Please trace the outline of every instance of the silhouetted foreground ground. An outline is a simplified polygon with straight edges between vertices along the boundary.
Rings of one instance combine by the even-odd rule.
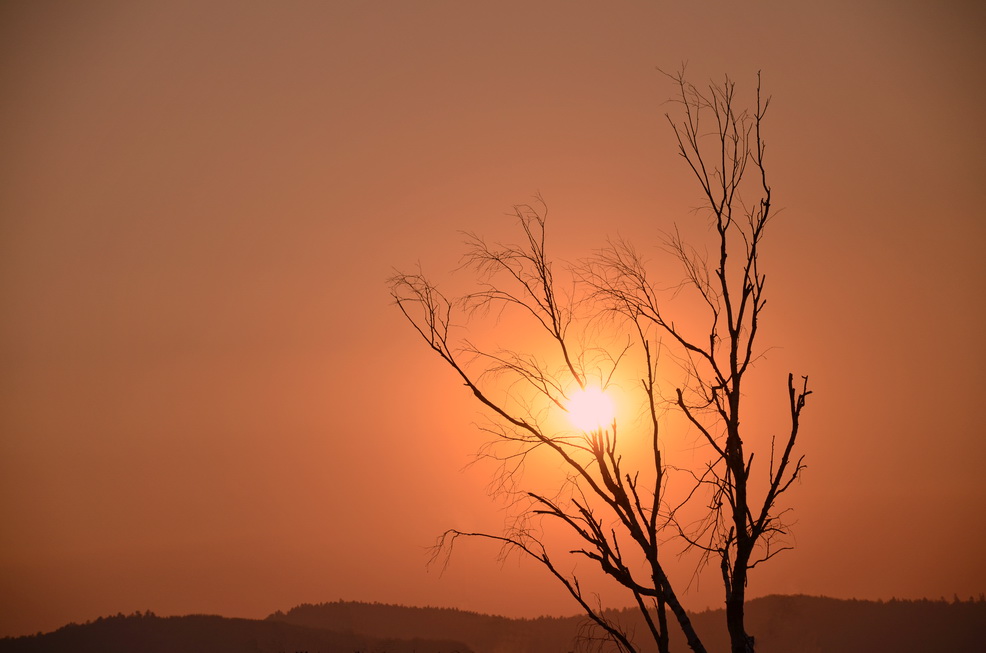
[[[561,618],[511,619],[441,608],[416,608],[379,604],[337,602],[317,605],[303,604],[285,613],[277,612],[263,621],[199,615],[162,618],[149,614],[111,617],[80,625],[74,623],[48,634],[0,640],[0,652],[123,652],[298,653],[567,653],[574,650],[585,621],[579,617]],[[986,601],[899,601],[875,602],[800,596],[769,596],[748,602],[748,629],[756,636],[759,653],[867,652],[878,651],[913,652],[986,652]],[[710,652],[729,650],[721,610],[692,614],[693,621]],[[631,611],[610,613],[641,632],[643,626]],[[688,651],[678,632],[671,637],[673,651]]]

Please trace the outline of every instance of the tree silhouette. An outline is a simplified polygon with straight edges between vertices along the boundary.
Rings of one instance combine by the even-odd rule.
[[[603,610],[579,569],[561,559],[573,556],[587,561],[631,595],[659,652],[668,651],[668,609],[694,652],[705,650],[667,573],[662,550],[671,540],[699,552],[700,565],[718,561],[725,593],[726,620],[733,653],[753,652],[754,644],[744,624],[745,590],[750,570],[785,549],[783,513],[777,502],[804,470],[803,458],[795,455],[801,412],[809,393],[806,377],[798,384],[788,374],[786,399],[791,417],[780,443],[770,442],[765,468],[742,437],[741,408],[748,402],[743,381],[761,352],[756,343],[765,302],[766,278],[760,264],[762,240],[773,214],[761,130],[769,99],[761,99],[759,77],[754,112],[739,110],[731,80],[701,89],[686,81],[683,72],[668,76],[676,83],[676,117],[668,116],[681,155],[697,180],[711,226],[713,256],[703,256],[675,230],[660,237],[665,251],[683,266],[684,281],[660,287],[650,279],[647,263],[630,241],[612,242],[559,278],[546,247],[547,209],[543,201],[513,207],[523,238],[519,245],[493,243],[469,234],[465,266],[475,274],[476,290],[452,301],[421,273],[399,273],[390,280],[391,295],[414,329],[488,411],[490,441],[480,454],[498,462],[493,487],[515,498],[518,513],[501,534],[449,530],[440,538],[435,555],[450,555],[457,538],[465,536],[491,539],[540,563],[577,601],[597,631],[621,651],[638,651],[631,635]],[[636,372],[649,452],[646,462],[622,455],[626,446],[616,421],[585,432],[564,428],[554,416],[568,411],[568,400],[575,391],[611,384],[618,369]],[[667,464],[662,436],[672,412],[697,436],[707,457],[700,467]],[[481,345],[475,339],[490,318],[525,321],[543,341],[520,350]],[[544,450],[562,464],[563,474],[548,491],[530,487],[521,472],[533,454]],[[671,316],[674,298],[686,292],[697,300],[702,313]],[[579,543],[572,547],[553,538],[560,532]],[[458,326],[467,327],[470,338],[453,337]]]

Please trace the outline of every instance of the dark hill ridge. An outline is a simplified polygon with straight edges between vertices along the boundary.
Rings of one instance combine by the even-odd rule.
[[[0,640],[0,653],[40,652],[119,653],[296,653],[568,653],[574,650],[583,617],[514,619],[443,608],[417,608],[341,601],[316,605],[304,604],[261,620],[237,619],[200,615],[162,618],[149,614],[103,618],[83,625],[71,624],[48,634]],[[986,653],[986,601],[862,601],[803,596],[770,596],[752,600],[747,605],[748,629],[756,636],[758,653],[869,653],[873,651]],[[710,652],[728,651],[722,609],[691,614],[692,620]],[[639,632],[644,628],[632,610],[607,613]],[[679,632],[672,632],[672,651],[688,651]]]
[[[986,600],[962,602],[893,600],[886,602],[840,600],[820,597],[772,595],[747,602],[747,629],[756,636],[758,653],[869,653],[876,651],[923,653],[940,651],[986,653]],[[316,605],[305,604],[267,618],[289,623],[396,638],[415,636],[426,638],[442,637],[464,642],[477,653],[568,653],[575,650],[575,641],[585,620],[581,617],[525,619],[513,619],[440,608],[410,608],[380,604],[339,602]],[[709,651],[729,651],[729,646],[722,609],[692,614],[692,621]],[[634,610],[609,611],[608,615],[643,635],[646,628]],[[682,633],[672,626],[672,651],[688,651]]]
[[[392,638],[406,638],[412,633],[421,638],[445,638],[465,643],[477,653],[519,653],[527,651],[541,653],[556,651],[566,653],[572,649],[574,639],[583,617],[523,619],[512,619],[447,608],[426,608],[340,601],[315,605],[302,604],[285,613],[277,612],[267,619],[300,625],[360,633],[371,633],[377,636]]]
[[[83,624],[71,624],[47,634],[15,638],[0,639],[0,652],[9,653],[293,653],[302,651],[310,653],[474,653],[462,643],[409,638],[399,641],[350,632],[338,632],[269,620],[238,619],[207,615],[195,615],[165,618],[140,613],[128,616],[119,615]]]
[[[747,629],[755,636],[758,653],[804,653],[893,651],[897,653],[986,652],[986,600],[971,601],[885,601],[839,600],[824,597],[773,595],[749,601],[747,608]],[[728,650],[728,638],[725,631],[723,609],[696,614],[692,618],[710,651]],[[679,651],[685,643],[680,640]]]

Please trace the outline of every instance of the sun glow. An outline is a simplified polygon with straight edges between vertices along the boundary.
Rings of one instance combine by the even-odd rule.
[[[615,412],[612,400],[600,388],[587,388],[573,393],[566,405],[568,412],[568,418],[575,427],[583,431],[588,432],[606,428],[610,426],[614,420]]]

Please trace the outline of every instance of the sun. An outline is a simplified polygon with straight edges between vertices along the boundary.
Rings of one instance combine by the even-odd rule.
[[[582,431],[589,432],[609,427],[613,423],[615,412],[612,400],[599,388],[588,387],[573,393],[566,405],[569,419],[574,426]]]

